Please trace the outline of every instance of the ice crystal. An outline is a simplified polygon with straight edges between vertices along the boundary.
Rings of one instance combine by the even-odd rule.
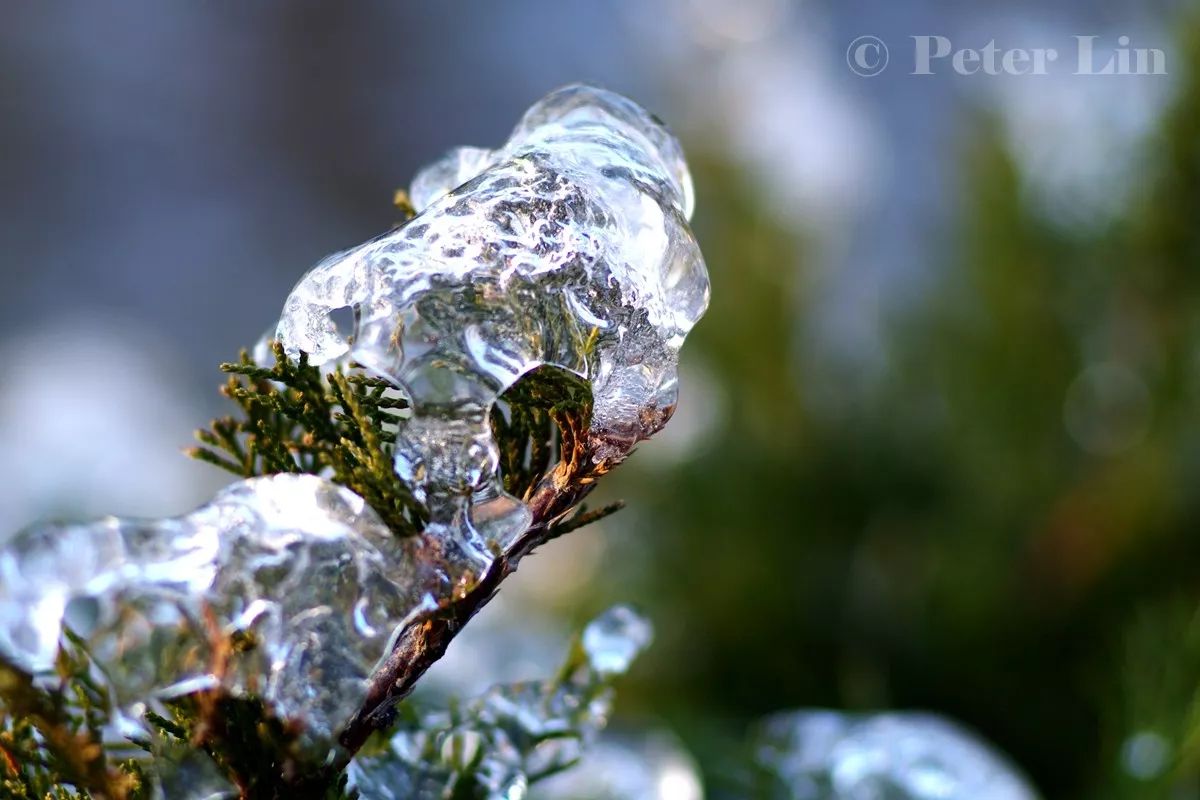
[[[862,798],[887,798],[897,800],[1036,800],[1036,794],[1003,756],[957,725],[933,715],[915,713],[845,714],[828,711],[805,711],[778,715],[767,721],[757,749],[758,762],[778,777],[790,800],[858,800]]]
[[[496,686],[458,708],[408,718],[391,738],[386,754],[359,757],[351,764],[350,775],[363,800],[432,800],[448,796],[485,800],[522,800],[533,782],[571,766],[579,759],[584,746],[605,725],[611,706],[611,681],[626,670],[636,655],[650,643],[649,624],[629,608],[618,606],[602,615],[586,627],[581,640],[604,644],[577,647],[557,679]]]
[[[136,713],[142,702],[216,688],[262,696],[280,717],[301,723],[310,742],[328,744],[362,701],[365,681],[396,630],[406,620],[448,597],[465,568],[456,555],[421,537],[397,538],[357,494],[313,475],[277,475],[238,482],[218,494],[212,502],[183,517],[149,521],[109,518],[91,524],[45,525],[26,529],[0,548],[0,656],[33,675],[51,674],[64,622],[82,639],[118,707]],[[137,729],[133,716],[116,722]]]
[[[291,352],[305,351],[316,365],[347,357],[395,383],[412,401],[412,417],[399,431],[395,459],[398,472],[417,487],[431,514],[432,529],[484,552],[504,544],[526,526],[529,518],[523,503],[504,493],[498,473],[498,453],[489,425],[489,411],[505,390],[538,366],[557,367],[586,379],[593,393],[592,450],[596,459],[620,460],[636,442],[661,429],[676,405],[677,355],[685,336],[707,307],[709,286],[705,266],[688,224],[693,202],[691,180],[678,143],[662,124],[634,103],[609,91],[573,85],[550,94],[529,109],[501,149],[458,148],[417,174],[410,190],[417,216],[401,227],[364,244],[329,257],[304,276],[288,298],[276,335]],[[352,307],[356,323],[349,339],[339,333],[332,314]]]

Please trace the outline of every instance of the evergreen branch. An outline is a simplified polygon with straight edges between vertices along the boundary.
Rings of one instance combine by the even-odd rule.
[[[442,657],[453,638],[494,596],[503,580],[516,571],[522,558],[549,540],[617,510],[621,506],[617,503],[593,513],[584,511],[562,522],[594,487],[596,479],[616,465],[613,461],[593,461],[594,444],[588,434],[591,410],[590,397],[557,395],[545,384],[516,388],[515,396],[506,397],[512,408],[512,420],[500,420],[503,436],[499,433],[502,454],[521,451],[520,442],[513,430],[526,430],[516,413],[531,408],[523,403],[537,397],[544,403],[555,396],[546,412],[557,427],[557,463],[534,483],[524,495],[533,517],[529,528],[493,560],[493,564],[470,591],[427,617],[413,622],[400,633],[392,651],[372,677],[364,704],[339,738],[348,755],[334,767],[340,770],[374,733],[388,728],[394,719],[396,704],[409,694],[428,668]]]
[[[495,562],[474,588],[439,611],[402,631],[390,656],[373,677],[359,713],[341,736],[347,756],[313,774],[296,751],[298,729],[278,719],[258,698],[236,698],[219,689],[183,697],[171,704],[172,719],[148,711],[144,719],[159,733],[154,741],[136,743],[159,758],[198,748],[219,765],[244,797],[352,800],[343,768],[372,733],[387,728],[397,704],[431,665],[440,658],[457,632],[487,603],[523,557],[539,545],[617,511],[619,502],[590,513],[584,508],[566,518],[612,464],[591,462],[588,435],[592,398],[588,384],[564,370],[546,367],[528,374],[504,395],[491,416],[506,491],[524,500],[532,511],[532,524]],[[417,535],[423,528],[428,514],[394,470],[395,438],[407,403],[387,380],[354,371],[323,374],[302,354],[293,361],[275,341],[273,366],[256,364],[244,350],[237,361],[220,366],[229,377],[221,392],[238,407],[238,414],[219,418],[195,433],[198,444],[187,454],[242,478],[284,473],[321,474],[359,494],[398,536]],[[58,660],[62,684],[58,691],[43,692],[22,671],[0,664],[0,793],[22,800],[145,800],[150,789],[139,762],[130,759],[111,766],[99,733],[111,715],[107,696],[92,678],[90,661],[81,643],[68,632]],[[220,675],[229,656],[252,643],[231,641],[214,628],[215,672]],[[406,195],[398,192],[395,206],[408,218],[414,213]]]
[[[406,190],[402,189],[398,189],[394,192],[393,199],[393,205],[403,218],[398,224],[403,224],[415,217],[417,212]]]
[[[221,392],[240,407],[241,417],[222,417],[195,435],[201,445],[187,451],[193,457],[242,477],[287,473],[322,474],[360,494],[398,536],[416,535],[424,524],[426,512],[393,469],[396,412],[407,407],[405,400],[389,393],[391,386],[381,379],[336,371],[326,376],[309,364],[305,354],[292,361],[279,342],[272,343],[275,366],[268,368],[257,364],[243,351],[238,362],[221,365],[222,370],[231,376]]]
[[[532,524],[495,562],[474,588],[439,611],[402,631],[392,652],[372,679],[360,712],[340,737],[347,755],[316,775],[294,772],[286,786],[304,796],[335,784],[346,764],[372,734],[389,726],[395,707],[430,666],[441,657],[457,632],[493,597],[503,579],[515,571],[521,558],[539,545],[617,511],[619,502],[590,513],[585,508],[566,518],[613,463],[593,463],[588,435],[592,400],[588,383],[563,370],[546,366],[527,375],[500,398],[491,416],[506,490],[524,500],[532,511]],[[209,428],[198,432],[193,456],[244,477],[282,472],[321,473],[358,493],[401,536],[420,532],[426,514],[395,472],[393,458],[397,429],[404,422],[394,413],[408,406],[387,381],[360,373],[336,371],[324,377],[303,355],[294,362],[274,343],[275,367],[263,368],[243,353],[239,362],[221,367],[232,376],[222,392],[239,406],[242,416],[216,419]],[[188,729],[193,743],[200,743],[237,781],[244,792],[268,779],[251,771],[257,765],[286,763],[291,732],[276,728],[265,750],[239,738],[228,718],[248,714],[257,720],[249,727],[264,731],[265,709],[248,709],[218,694],[190,712],[208,723]]]
[[[624,508],[626,502],[619,500],[598,509],[588,510],[586,504],[580,504],[575,514],[557,523],[550,525],[547,530],[546,541],[552,540],[568,533],[596,522]]]
[[[501,470],[506,491],[526,501],[563,452],[570,452],[570,447],[563,447],[563,431],[574,427],[579,418],[590,418],[592,400],[588,385],[578,377],[564,370],[552,367],[542,367],[528,374],[511,388],[492,411],[491,422],[501,455]],[[575,417],[575,422],[563,416]]]
[[[138,765],[130,761],[117,764],[111,763],[101,741],[101,730],[111,714],[106,693],[94,681],[89,660],[78,639],[66,630],[58,659],[59,688],[49,691],[38,688],[25,672],[0,661],[0,788],[9,796],[23,799],[81,800],[95,797],[110,800],[140,800],[149,795]]]

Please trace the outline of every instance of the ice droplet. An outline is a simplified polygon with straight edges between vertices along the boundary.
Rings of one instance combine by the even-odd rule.
[[[620,675],[627,671],[635,657],[650,644],[653,633],[649,622],[627,606],[616,606],[589,624],[582,633],[582,646],[593,668],[601,675]]]
[[[585,747],[605,725],[611,709],[611,682],[623,671],[607,656],[614,651],[624,654],[624,668],[650,641],[650,624],[625,607],[615,607],[593,622],[609,631],[609,645],[597,657],[584,646],[582,659],[569,661],[560,678],[539,682],[522,682],[496,686],[449,712],[428,713],[402,722],[383,755],[359,755],[350,765],[351,783],[365,800],[426,800],[454,796],[466,786],[479,791],[478,800],[523,800],[532,782],[576,763]],[[618,645],[623,631],[630,637]]]
[[[587,380],[593,393],[592,445],[595,458],[616,460],[663,426],[675,408],[677,356],[685,337],[707,306],[710,285],[700,251],[687,223],[693,207],[692,183],[679,144],[661,123],[626,97],[578,84],[558,90],[531,106],[501,149],[458,148],[418,173],[409,192],[419,214],[403,226],[322,261],[300,280],[288,299],[276,333],[290,352],[306,351],[315,365],[347,357],[395,383],[412,401],[412,417],[401,428],[396,447],[396,471],[416,485],[431,514],[431,530],[484,551],[506,543],[529,523],[525,506],[502,490],[488,413],[498,397],[524,375],[541,366],[559,367]],[[356,323],[349,341],[339,333],[331,315],[347,307],[354,309]]]
[[[278,475],[236,482],[191,515],[155,521],[105,519],[91,524],[45,525],[24,530],[0,547],[0,657],[35,676],[52,674],[64,622],[81,637],[119,709],[215,687],[261,696],[281,718],[301,723],[307,743],[326,750],[362,700],[366,678],[386,651],[392,634],[408,619],[442,602],[478,564],[426,537],[397,538],[356,493],[313,475]],[[225,645],[235,636],[243,643],[232,651]],[[128,727],[131,718],[113,721]]]
[[[776,776],[794,800],[855,800],[866,797],[885,797],[897,800],[1036,800],[1037,795],[1007,760],[969,732],[938,716],[916,713],[887,713],[860,715],[815,710],[781,714],[767,719],[756,748],[758,763]]]

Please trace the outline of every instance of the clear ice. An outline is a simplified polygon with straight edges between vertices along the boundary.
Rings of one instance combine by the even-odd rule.
[[[308,741],[327,747],[363,699],[366,679],[400,625],[448,595],[460,568],[420,537],[397,538],[356,493],[312,475],[275,475],[235,483],[193,514],[150,522],[110,518],[89,524],[37,526],[21,532],[0,549],[0,657],[31,674],[51,676],[64,623],[82,638],[124,718],[115,733],[139,733],[137,718],[145,703],[217,687],[263,697],[280,717],[302,723]],[[232,654],[223,644],[236,637],[245,645]]]
[[[651,625],[628,607],[618,606],[604,613],[585,628],[581,646],[572,653],[559,676],[550,680],[499,685],[454,709],[414,716],[402,721],[383,754],[358,756],[350,765],[350,781],[364,800],[434,800],[451,797],[479,800],[523,800],[532,783],[576,764],[583,750],[606,724],[612,701],[611,681],[627,670],[635,656],[651,642]]]
[[[758,763],[777,778],[791,800],[1036,800],[1036,793],[1004,757],[966,730],[938,716],[916,713],[845,714],[829,711],[803,711],[772,716],[765,724],[755,751]]]
[[[489,411],[504,391],[537,367],[550,366],[569,371],[590,383],[594,405],[590,435],[596,459],[617,460],[664,425],[676,406],[677,356],[685,336],[707,308],[709,285],[703,259],[688,224],[693,204],[692,182],[678,142],[660,122],[630,100],[605,90],[577,85],[555,91],[532,106],[500,149],[457,148],[417,174],[410,188],[417,217],[372,241],[326,258],[302,278],[289,297],[275,335],[293,353],[305,351],[315,365],[348,358],[396,384],[411,400],[413,416],[401,429],[395,456],[397,472],[416,485],[430,511],[433,529],[484,551],[504,544],[528,525],[528,512],[518,499],[504,494],[498,474],[498,453],[489,428]],[[351,337],[340,334],[332,313],[348,307],[355,312]]]
[[[530,521],[525,505],[502,491],[488,415],[502,392],[541,365],[567,370],[588,383],[594,400],[590,434],[595,458],[614,462],[666,423],[676,404],[677,351],[708,303],[708,275],[688,222],[693,203],[691,181],[678,143],[664,126],[631,101],[607,91],[572,85],[535,103],[500,150],[460,148],[418,173],[411,187],[418,215],[400,228],[324,260],[303,277],[288,299],[274,335],[292,352],[307,351],[313,364],[352,361],[391,381],[410,401],[412,415],[399,425],[394,465],[430,509],[430,523],[420,536],[398,539],[359,496],[319,476],[280,475],[239,481],[192,514],[160,520],[107,519],[85,524],[48,524],[26,529],[0,544],[0,658],[50,684],[64,626],[81,636],[118,713],[111,735],[142,736],[142,713],[161,700],[214,688],[262,697],[279,717],[298,724],[315,757],[327,753],[363,698],[366,680],[404,626],[469,588]],[[487,742],[496,770],[530,775],[572,756],[572,739],[550,740],[566,725],[598,719],[604,698],[580,699],[626,668],[648,635],[645,625],[617,611],[591,628],[581,643],[590,665],[563,685],[508,687],[480,699],[471,712],[508,738]],[[331,314],[350,306],[355,314],[353,336],[340,335]],[[447,742],[471,739],[464,731],[445,734]],[[394,746],[416,747],[415,732]]]

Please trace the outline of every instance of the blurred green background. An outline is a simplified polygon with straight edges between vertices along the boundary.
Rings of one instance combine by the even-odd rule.
[[[617,727],[671,729],[701,765],[709,797],[738,797],[746,726],[770,711],[802,707],[930,709],[964,722],[1014,758],[1048,798],[1200,798],[1200,12],[1189,3],[1036,5],[856,2],[844,5],[669,0],[601,4],[576,13],[534,2],[413,9],[269,4],[132,5],[110,16],[78,3],[9,4],[0,38],[0,241],[6,255],[2,334],[12,377],[0,390],[1,497],[9,527],[46,513],[175,513],[204,500],[221,478],[172,454],[218,406],[216,364],[268,328],[293,280],[325,253],[371,236],[391,223],[390,190],[445,146],[499,142],[522,108],[552,86],[581,78],[610,85],[655,108],[683,137],[698,189],[696,229],[713,279],[712,307],[683,350],[683,395],[676,421],[611,478],[602,495],[627,499],[629,509],[544,550],[513,580],[512,601],[478,621],[498,642],[474,669],[488,682],[537,648],[517,636],[575,626],[612,601],[636,602],[654,619],[659,638],[621,692]],[[991,38],[1031,48],[1089,31],[1165,50],[1169,75],[1115,78],[907,75],[908,36],[942,33],[977,47]],[[894,70],[868,80],[846,70],[844,44],[867,32],[893,43]],[[65,403],[76,410],[74,427],[43,428]],[[130,468],[147,477],[135,486],[112,478]]]

